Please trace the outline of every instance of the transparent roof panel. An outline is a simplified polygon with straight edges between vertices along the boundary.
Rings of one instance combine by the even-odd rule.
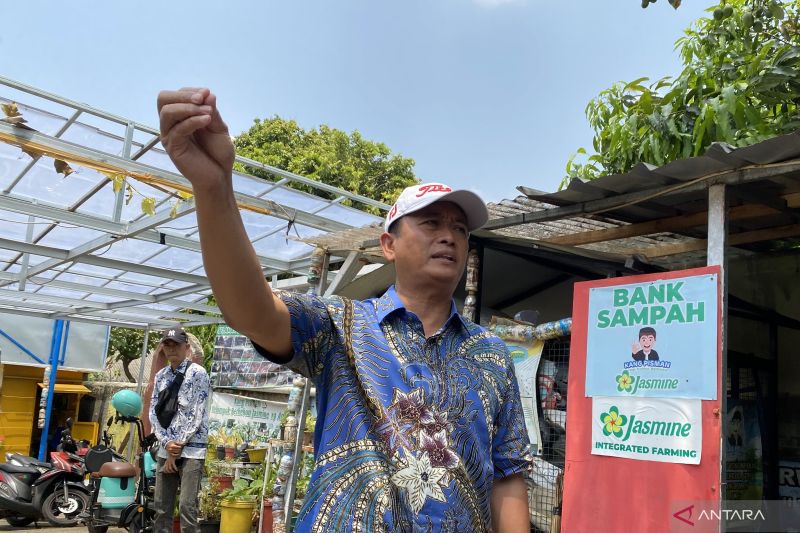
[[[299,191],[295,191],[284,187],[277,187],[264,196],[275,202],[306,212],[317,212],[330,203],[318,197],[303,193]]]
[[[0,113],[0,132],[23,146],[0,142],[0,237],[8,244],[0,248],[0,267],[6,279],[0,281],[0,305],[13,308],[9,300],[23,301],[27,293],[32,301],[18,308],[21,312],[139,326],[166,325],[197,318],[176,312],[178,302],[205,304],[210,289],[202,263],[196,217],[190,199],[180,203],[176,188],[186,190],[191,184],[180,176],[159,142],[157,130],[0,77],[0,102],[16,101],[25,123],[26,136],[17,136],[17,127]],[[313,248],[297,239],[326,232],[316,227],[337,231],[379,222],[382,218],[338,204],[342,200],[387,208],[343,190],[323,190],[312,180],[267,167],[270,181],[237,171],[232,178],[245,228],[268,275],[281,272],[306,274]],[[106,173],[128,176],[123,194],[116,193]],[[51,156],[31,157],[44,152],[66,161],[72,173],[58,173]],[[170,300],[153,304],[153,295],[168,293]],[[114,311],[104,310],[96,303],[121,303]],[[126,128],[133,126],[130,148],[125,147]],[[113,218],[118,196],[123,198],[119,217]],[[302,183],[303,192],[289,188],[287,183]],[[173,206],[186,213],[175,216]],[[33,283],[48,280],[43,287]]]
[[[124,144],[124,140],[118,137],[112,136],[100,131],[96,128],[77,122],[71,125],[61,137],[61,139],[86,147],[117,155],[122,153]]]
[[[126,239],[115,243],[105,250],[101,250],[95,254],[99,256],[102,252],[102,257],[137,262],[141,262],[150,257],[162,251],[166,245],[139,240],[132,240]]]
[[[4,98],[0,95],[0,102],[7,103],[16,102],[19,110],[25,119],[27,126],[43,133],[50,135],[55,135],[63,126],[67,122],[66,118],[54,114],[34,107],[28,106],[18,100]]]
[[[54,159],[45,156],[40,158],[37,162],[19,181],[13,188],[14,195],[27,197],[65,208],[71,206],[82,196],[98,184],[100,180],[96,172],[80,168],[73,168],[74,172],[66,176],[55,172]]]
[[[9,187],[13,181],[17,179],[32,159],[18,148],[11,145],[0,143],[0,188],[5,189]]]
[[[189,269],[195,268],[202,263],[202,257],[200,252],[185,250],[179,248],[165,247],[163,251],[149,260],[147,264],[178,271],[186,271]]]
[[[375,216],[371,214],[338,204],[331,204],[317,213],[330,219],[331,218],[344,222],[355,227],[363,226],[375,223]]]
[[[54,287],[42,286],[35,294],[58,296],[66,298],[70,298],[81,299],[86,297],[88,293],[75,291]]]
[[[49,231],[37,241],[40,244],[69,250],[74,247],[76,243],[86,242],[104,236],[103,232],[63,223],[56,226]],[[44,224],[40,226],[42,232],[46,229],[50,228],[50,224]]]
[[[29,216],[24,214],[5,210],[0,210],[0,236],[10,239],[21,241],[25,241],[29,220]],[[36,227],[35,225],[34,232]]]

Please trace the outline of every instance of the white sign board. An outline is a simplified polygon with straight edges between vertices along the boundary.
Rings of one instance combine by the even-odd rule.
[[[593,397],[592,402],[592,454],[650,461],[689,464],[699,464],[701,459],[702,441],[701,400],[609,397]]]
[[[281,415],[288,408],[286,403],[261,400],[230,394],[222,393],[214,391],[212,395],[209,413],[209,439],[212,444],[219,444],[215,439],[216,433],[225,433],[220,428],[227,430],[235,427],[249,442],[265,442],[278,435]]]

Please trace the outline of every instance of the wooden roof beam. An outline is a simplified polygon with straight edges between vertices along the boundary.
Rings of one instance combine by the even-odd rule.
[[[795,224],[791,225],[731,234],[728,238],[728,246],[735,246],[772,240],[796,237],[800,236],[800,224]],[[705,250],[707,246],[707,240],[703,239],[698,239],[690,242],[671,245],[665,245],[655,246],[639,250],[638,253],[650,259],[695,251]]]
[[[690,228],[707,224],[707,211],[693,214],[666,218],[623,226],[556,236],[541,240],[541,242],[564,245],[581,245],[666,232],[677,232]],[[785,211],[774,206],[758,205],[741,205],[729,209],[728,216],[730,221],[748,219],[777,214]],[[775,198],[785,203],[788,209],[800,207],[800,193],[794,193]]]

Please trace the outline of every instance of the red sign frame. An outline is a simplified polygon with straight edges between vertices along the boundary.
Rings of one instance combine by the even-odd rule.
[[[686,509],[692,501],[715,502],[715,509],[720,500],[721,397],[726,392],[722,390],[722,335],[721,272],[718,265],[686,270],[583,282],[574,284],[573,301],[573,319],[569,367],[566,451],[561,531],[570,533],[625,532],[666,532],[685,527]],[[595,288],[672,279],[717,273],[718,285],[717,400],[701,400],[702,418],[702,459],[699,465],[644,461],[591,454],[592,399],[585,396],[589,290]],[[706,521],[702,529],[717,526]]]

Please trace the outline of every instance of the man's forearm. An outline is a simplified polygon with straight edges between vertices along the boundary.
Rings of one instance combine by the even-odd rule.
[[[494,480],[490,503],[491,507],[493,531],[500,533],[530,533],[530,521],[528,501],[527,485],[521,473]]]
[[[213,190],[195,190],[198,223],[204,266],[218,304],[228,324],[235,329],[253,339],[269,351],[278,355],[287,354],[291,351],[289,332],[288,312],[281,310],[264,277],[257,257],[246,232],[230,186],[226,183]]]

